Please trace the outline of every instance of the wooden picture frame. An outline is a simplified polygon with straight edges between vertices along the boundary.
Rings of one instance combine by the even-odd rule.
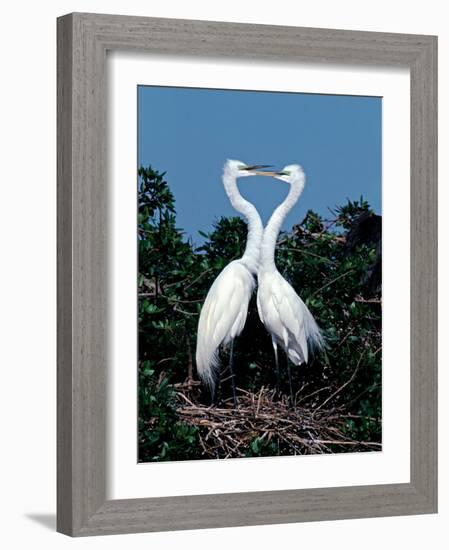
[[[437,37],[429,36],[319,29],[75,13],[58,18],[58,451],[57,530],[75,536],[236,526],[428,513],[437,512]],[[106,500],[106,376],[108,359],[106,350],[107,288],[104,282],[107,278],[106,167],[106,54],[107,50],[131,50],[143,52],[214,57],[407,66],[411,76],[411,378],[411,483],[117,500]]]

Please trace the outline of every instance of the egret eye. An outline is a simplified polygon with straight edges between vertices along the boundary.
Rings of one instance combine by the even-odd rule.
[[[245,165],[239,165],[238,168],[240,170],[244,170],[248,167]]]

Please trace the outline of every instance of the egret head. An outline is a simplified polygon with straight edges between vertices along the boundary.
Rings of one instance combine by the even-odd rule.
[[[279,179],[288,183],[292,183],[295,180],[304,179],[304,172],[301,166],[296,164],[291,164],[293,165],[288,165],[283,168],[276,177]]]
[[[227,160],[224,167],[224,171],[236,178],[259,175],[265,175],[265,172],[258,172],[258,170],[269,167],[269,165],[248,165],[241,161],[237,160]]]

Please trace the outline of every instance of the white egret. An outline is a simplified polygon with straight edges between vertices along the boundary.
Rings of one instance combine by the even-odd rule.
[[[220,347],[230,346],[230,372],[234,403],[236,405],[236,397],[233,367],[233,341],[242,331],[246,321],[249,301],[255,286],[255,276],[257,272],[260,248],[263,232],[263,226],[259,215],[254,205],[242,197],[237,186],[236,178],[258,175],[257,169],[264,168],[264,165],[247,166],[243,162],[235,160],[228,160],[225,164],[223,174],[223,185],[233,207],[246,218],[248,225],[248,233],[245,251],[241,258],[230,262],[221,272],[215,280],[208,292],[200,314],[197,335],[196,358],[197,371],[201,379],[210,389],[213,396],[219,362],[218,354]]]
[[[260,318],[266,328],[271,335],[275,358],[278,387],[279,383],[278,345],[283,348],[287,356],[287,361],[291,403],[293,404],[293,394],[291,374],[289,360],[296,365],[307,363],[310,349],[323,347],[323,339],[319,328],[308,308],[290,285],[278,271],[275,264],[275,250],[277,238],[284,220],[287,215],[296,203],[304,188],[305,182],[305,173],[299,165],[288,165],[279,172],[271,172],[272,176],[288,183],[290,187],[287,197],[275,210],[265,228],[261,244],[260,261],[258,276],[257,306]]]

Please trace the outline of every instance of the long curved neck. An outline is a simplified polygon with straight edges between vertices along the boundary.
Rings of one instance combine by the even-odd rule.
[[[247,221],[248,225],[248,232],[246,246],[244,253],[241,259],[252,273],[256,274],[259,263],[260,247],[263,234],[263,227],[261,219],[254,205],[242,197],[238,189],[235,176],[225,170],[223,174],[223,183],[226,192],[234,209],[243,215]]]
[[[261,247],[260,262],[261,268],[266,271],[273,271],[276,269],[275,262],[275,254],[276,242],[283,223],[287,215],[296,203],[304,188],[305,180],[304,173],[290,183],[290,189],[288,194],[284,201],[276,208],[269,220],[264,231]]]

